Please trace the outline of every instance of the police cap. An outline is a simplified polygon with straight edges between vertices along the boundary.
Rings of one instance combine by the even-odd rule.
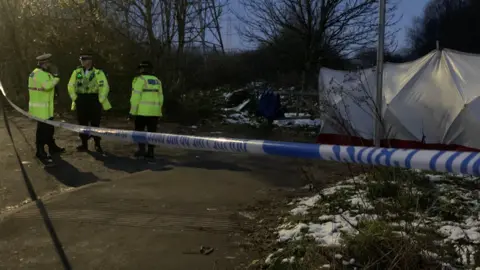
[[[49,61],[51,59],[52,55],[48,53],[45,53],[37,57],[36,58],[37,61],[40,62],[40,63]]]
[[[81,60],[82,59],[88,60],[86,59],[92,59],[93,57],[93,52],[91,50],[87,49],[82,49],[81,48],[79,56]]]

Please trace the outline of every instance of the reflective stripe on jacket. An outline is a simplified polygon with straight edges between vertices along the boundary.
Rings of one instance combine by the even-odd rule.
[[[99,69],[93,68],[90,70],[86,76],[85,75],[83,68],[78,68],[72,72],[68,85],[68,92],[72,100],[72,104],[71,109],[75,111],[75,102],[78,94],[98,94],[99,102],[101,103],[104,110],[108,110],[112,108],[112,107],[108,99],[109,85],[106,77],[103,71]]]
[[[132,83],[132,92],[130,102],[131,104],[130,115],[149,116],[162,116],[162,108],[164,99],[163,95],[163,91],[161,81],[156,77],[152,75],[142,75],[135,78]]]
[[[37,67],[30,75],[28,80],[29,100],[29,113],[33,116],[43,119],[48,119],[54,116],[54,91],[55,85],[59,83],[59,79],[54,77],[53,75]]]

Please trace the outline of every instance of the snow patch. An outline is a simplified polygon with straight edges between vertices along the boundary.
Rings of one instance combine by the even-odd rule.
[[[321,126],[323,122],[319,119],[312,119],[314,120],[308,119],[278,119],[280,120],[275,120],[274,119],[273,124],[280,127],[319,127]]]
[[[302,223],[297,223],[294,227],[287,229],[280,229],[278,232],[278,241],[281,242],[292,240],[299,240],[301,239],[303,234],[302,231],[309,228],[310,227],[306,224]]]
[[[315,205],[321,198],[321,196],[319,195],[315,195],[313,196],[300,199],[297,203],[297,207],[296,207],[289,212],[294,215],[303,215],[307,214],[309,209]]]

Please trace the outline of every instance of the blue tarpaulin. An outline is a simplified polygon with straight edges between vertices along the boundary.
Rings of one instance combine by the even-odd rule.
[[[261,96],[259,101],[258,108],[258,114],[270,120],[273,120],[282,117],[281,103],[280,99],[280,95],[271,90],[266,90]]]

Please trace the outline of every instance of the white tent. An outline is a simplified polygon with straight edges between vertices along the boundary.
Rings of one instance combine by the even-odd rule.
[[[415,61],[401,64],[385,63],[384,68],[383,95],[383,109],[382,114],[387,132],[386,137],[395,139],[419,141],[423,138],[426,143],[432,143],[455,144],[475,148],[480,148],[480,83],[480,55],[474,55],[445,49],[441,51],[434,51]],[[322,68],[319,75],[319,89],[329,109],[321,133],[340,134],[348,133],[367,139],[373,139],[374,123],[374,104],[376,88],[375,69],[367,69],[348,72]]]

